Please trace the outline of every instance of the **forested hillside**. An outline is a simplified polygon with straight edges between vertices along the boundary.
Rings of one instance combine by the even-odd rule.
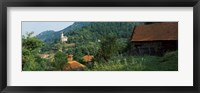
[[[77,29],[78,29],[91,23],[89,22],[76,22],[70,26],[63,29],[64,30],[57,31],[53,31],[51,30],[45,31],[37,35],[36,37],[46,43],[53,43],[59,40],[61,32],[62,33],[63,32],[64,33],[68,33],[66,32],[71,31]]]
[[[91,24],[83,27],[79,29],[68,31],[70,32],[64,34],[69,37],[69,42],[78,42],[82,41],[83,42],[88,42],[88,40],[91,41],[96,42],[94,41],[100,40],[105,38],[105,36],[111,34],[117,36],[119,38],[126,38],[124,39],[130,38],[132,32],[135,25],[140,25],[144,23],[125,22],[91,22]]]
[[[123,22],[91,22],[90,24],[79,29],[72,30],[66,33],[65,32],[65,36],[68,36],[69,40],[68,39],[68,43],[74,43],[76,44],[75,48],[72,48],[68,51],[71,53],[75,53],[75,51],[78,55],[82,56],[85,54],[83,53],[88,53],[88,52],[93,55],[96,55],[98,48],[99,48],[102,41],[106,41],[104,40],[111,37],[116,38],[117,42],[119,45],[120,49],[124,49],[128,43],[129,38],[130,39],[134,26],[139,25],[141,25],[145,23]]]

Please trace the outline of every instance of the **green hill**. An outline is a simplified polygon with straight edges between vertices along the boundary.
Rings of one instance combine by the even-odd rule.
[[[36,37],[46,43],[53,43],[59,40],[60,39],[60,35],[63,31],[63,33],[67,33],[69,31],[73,30],[78,29],[91,23],[87,22],[75,22],[75,23],[68,27],[64,28],[64,29],[59,31],[55,31],[51,30],[45,31],[37,35]]]

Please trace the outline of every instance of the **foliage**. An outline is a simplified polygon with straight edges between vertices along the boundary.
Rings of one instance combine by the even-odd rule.
[[[40,70],[38,71],[47,70],[51,70],[52,68],[52,67],[48,60],[44,59],[40,57],[39,56],[39,51],[42,46],[43,48],[43,42],[35,37],[32,37],[33,32],[30,32],[29,34],[28,32],[26,36],[23,36],[22,41],[22,70],[25,71],[35,71]]]
[[[122,48],[123,50],[127,45],[127,43],[131,36],[134,26],[139,25],[141,25],[145,23],[133,22],[90,22],[90,24],[84,26],[78,29],[71,30],[66,33],[65,32],[65,36],[68,36],[69,39],[68,39],[67,43],[75,43],[75,49],[74,47],[70,47],[68,48],[70,53],[75,55],[76,54],[78,53],[78,55],[84,55],[87,53],[91,54],[92,55],[97,55],[98,51],[99,53],[99,48],[101,47],[101,43],[103,40],[104,42],[106,37],[110,37],[110,35],[116,38],[117,38],[117,42],[118,42],[120,46],[116,46]],[[121,50],[118,52],[122,52],[122,50]]]
[[[120,46],[118,42],[117,41],[117,37],[110,35],[111,36],[107,36],[100,44],[100,47],[96,56],[96,59],[99,60],[104,60],[108,62],[109,59],[113,56],[119,55],[118,54],[120,48],[118,47]]]
[[[65,54],[62,52],[58,51],[55,55],[54,57],[55,61],[55,63],[56,67],[60,70],[62,70],[65,63],[67,63],[67,59]]]
[[[119,38],[130,38],[131,34],[133,30],[134,26],[143,24],[144,23],[128,22],[90,22],[90,25],[84,26],[82,28],[73,30],[74,31],[69,31],[68,33],[64,34],[69,37],[69,42],[73,42],[76,43],[80,42],[82,43],[86,43],[87,41],[96,42],[99,40],[105,39],[103,38],[109,34],[114,34],[117,38],[121,39]]]
[[[175,52],[170,52],[166,53],[160,61],[161,61],[161,65],[163,66],[160,66],[164,69],[172,71],[177,70],[178,70],[178,51],[173,51]]]
[[[32,71],[36,70],[37,64],[36,62],[35,64],[35,57],[36,56],[32,55],[31,51],[25,48],[22,48],[22,56],[23,54],[22,61],[22,69],[28,71]]]
[[[99,62],[95,62],[94,67],[92,68],[87,68],[84,70],[91,71],[177,71],[178,69],[178,54],[176,50],[175,52],[171,52],[167,53],[162,57],[156,56],[147,56],[149,55],[141,56],[121,56],[115,57],[109,60],[109,62],[105,63]]]
[[[35,50],[43,46],[43,42],[35,37],[32,37],[30,36],[34,33],[31,32],[29,33],[27,33],[27,37],[22,39],[22,46],[27,49],[31,51]]]

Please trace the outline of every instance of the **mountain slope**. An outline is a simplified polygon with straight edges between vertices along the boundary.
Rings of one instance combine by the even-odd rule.
[[[137,22],[91,22],[90,24],[81,28],[70,31],[66,33],[65,32],[65,36],[68,36],[68,40],[67,43],[75,43],[75,48],[68,49],[71,51],[67,51],[72,54],[76,54],[78,56],[83,56],[85,52],[86,53],[89,52],[89,53],[94,55],[96,54],[98,49],[101,46],[99,45],[101,41],[105,41],[107,37],[113,36],[117,38],[117,42],[121,45],[119,47],[122,49],[124,49],[127,45],[131,37],[132,31],[133,33],[133,28],[137,25],[142,25],[145,23],[139,22],[141,23]]]
[[[85,26],[81,28],[70,31],[64,34],[69,37],[69,42],[77,43],[75,42],[95,41],[105,39],[103,38],[109,34],[112,34],[118,38],[120,39],[121,38],[129,39],[132,33],[134,26],[139,25],[145,24],[141,22],[90,22],[90,25]]]
[[[91,23],[89,22],[75,22],[75,23],[67,27],[62,30],[58,31],[55,31],[51,30],[45,31],[37,35],[36,37],[46,43],[53,43],[59,40],[60,39],[60,35],[63,31],[63,33],[67,33],[69,31],[73,30],[78,29]]]

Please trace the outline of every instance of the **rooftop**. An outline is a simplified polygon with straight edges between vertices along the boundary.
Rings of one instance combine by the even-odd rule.
[[[136,26],[133,32],[132,36],[131,41],[135,42],[136,41],[155,41],[170,40],[178,40],[178,22],[166,22],[162,23],[157,23],[146,25],[144,25]]]

